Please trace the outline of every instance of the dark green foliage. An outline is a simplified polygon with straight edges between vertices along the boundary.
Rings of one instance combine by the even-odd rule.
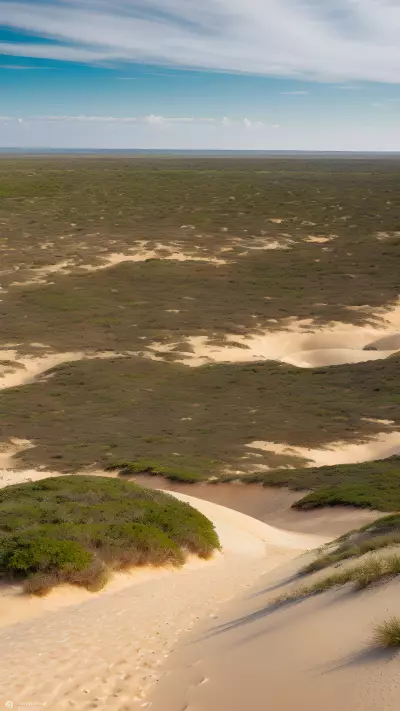
[[[261,482],[266,486],[287,486],[294,489],[316,489],[293,504],[294,508],[305,510],[324,506],[349,505],[385,511],[400,510],[400,456],[395,455],[386,459],[362,463],[342,465],[281,470],[249,476],[248,480]]]
[[[183,564],[186,550],[207,559],[219,545],[218,538],[210,521],[198,511],[166,494],[144,489],[132,483],[105,477],[71,476],[46,479],[33,483],[6,487],[0,491],[0,575],[4,577],[15,576],[34,576],[33,582],[27,584],[29,590],[44,591],[58,582],[67,581],[94,589],[107,578],[107,569],[119,569],[134,565]]]

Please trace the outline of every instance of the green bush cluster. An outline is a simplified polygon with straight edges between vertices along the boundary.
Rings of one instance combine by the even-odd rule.
[[[37,482],[7,487],[0,492],[0,576],[27,579],[26,590],[42,594],[59,582],[69,582],[96,590],[104,584],[111,570],[120,570],[131,566],[172,564],[181,566],[188,551],[206,559],[219,547],[219,541],[212,523],[197,510],[167,494],[142,488],[133,483],[104,477],[67,476],[45,479]]]

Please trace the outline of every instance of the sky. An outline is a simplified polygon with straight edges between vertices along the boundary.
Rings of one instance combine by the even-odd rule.
[[[0,147],[41,148],[109,148],[367,151],[400,151],[400,0],[185,0],[0,0]]]

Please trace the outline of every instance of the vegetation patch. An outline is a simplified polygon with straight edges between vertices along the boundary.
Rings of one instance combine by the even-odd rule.
[[[387,648],[393,648],[400,647],[400,617],[393,616],[387,620],[377,625],[374,630],[373,641],[377,646]]]
[[[274,467],[300,464],[290,453],[281,455],[250,449],[247,445],[256,440],[265,440],[315,448],[338,440],[353,441],[376,434],[382,426],[365,419],[379,416],[400,422],[398,369],[400,358],[327,368],[301,369],[289,365],[270,362],[247,364],[218,364],[194,368],[174,363],[152,362],[138,356],[105,360],[98,359],[65,364],[51,370],[52,377],[0,392],[0,421],[4,438],[17,437],[33,441],[37,445],[21,454],[21,460],[29,466],[45,465],[63,472],[71,472],[96,462],[100,468],[111,464],[138,462],[156,463],[155,469],[168,468],[179,478],[187,482],[187,472],[208,480],[211,476],[221,477],[226,470],[253,473],[256,464]],[[385,480],[390,483],[392,500],[371,501],[370,506],[398,511],[399,475],[398,458],[373,465],[356,465],[327,468],[282,469],[253,476],[248,480],[300,489],[314,489],[353,481],[367,492],[377,485],[377,472],[383,488]]]
[[[183,469],[166,466],[159,463],[141,460],[130,462],[117,462],[106,467],[106,471],[119,471],[120,476],[132,476],[140,474],[144,474],[152,476],[161,476],[170,481],[179,482],[194,483],[204,481],[204,477],[199,474]]]
[[[37,482],[6,487],[0,491],[0,576],[4,579],[24,579],[26,591],[43,594],[59,582],[69,582],[94,590],[104,586],[110,571],[144,565],[182,565],[188,552],[207,559],[219,545],[218,537],[211,522],[197,510],[167,494],[148,490],[131,483],[104,477],[67,476],[44,479]]]
[[[300,573],[306,575],[339,563],[350,558],[357,558],[367,553],[379,550],[385,548],[400,545],[400,514],[394,514],[379,519],[372,524],[369,524],[357,530],[344,535],[333,544],[327,545],[328,552],[321,554],[308,564],[301,569]]]
[[[245,479],[251,482],[259,482],[266,486],[287,486],[292,489],[315,489],[293,504],[293,508],[304,510],[337,505],[343,506],[347,505],[385,511],[393,511],[400,510],[400,455],[395,455],[385,459],[362,463],[306,468],[284,469],[252,475]]]
[[[290,591],[277,598],[275,602],[278,603],[294,601],[312,595],[322,593],[330,589],[340,587],[352,582],[354,591],[359,591],[364,589],[372,584],[383,582],[400,575],[400,555],[394,553],[385,557],[378,557],[372,556],[361,562],[355,566],[341,569],[322,578],[317,579],[309,585],[305,585]]]

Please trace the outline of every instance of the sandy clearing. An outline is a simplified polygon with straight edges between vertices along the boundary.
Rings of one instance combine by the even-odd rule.
[[[183,352],[179,361],[194,368],[206,364],[227,362],[231,363],[270,360],[287,363],[300,367],[316,367],[349,363],[354,363],[387,358],[400,350],[400,302],[392,309],[382,309],[370,315],[382,320],[380,325],[376,327],[337,323],[316,329],[309,320],[286,319],[280,323],[284,330],[269,331],[259,334],[241,335],[226,334],[224,345],[216,345],[207,336],[192,336],[186,339],[187,351]],[[369,346],[378,350],[362,350]]]
[[[305,242],[312,243],[321,243],[321,244],[332,241],[337,236],[333,235],[329,235],[331,236],[310,236],[304,239]]]
[[[293,711],[297,709],[312,711],[339,711],[397,711],[400,707],[400,688],[398,674],[398,653],[377,650],[370,645],[374,625],[398,613],[400,582],[398,578],[386,585],[350,595],[347,589],[334,591],[271,611],[270,601],[284,589],[299,567],[299,563],[295,561],[263,576],[249,593],[245,593],[225,607],[218,617],[196,627],[195,632],[186,636],[164,666],[162,678],[146,698],[153,711],[266,711]],[[134,703],[133,710],[140,708]]]
[[[395,432],[383,432],[371,437],[368,441],[360,443],[335,442],[320,448],[297,447],[275,442],[255,441],[247,445],[250,448],[292,456],[302,457],[307,460],[303,466],[330,466],[342,464],[360,463],[389,457],[400,453],[400,431]]]
[[[129,711],[136,702],[139,708],[143,708],[145,694],[159,677],[161,667],[182,634],[189,631],[198,620],[215,617],[221,605],[257,580],[263,572],[274,568],[295,557],[306,548],[320,545],[321,538],[279,532],[237,513],[223,511],[222,507],[198,501],[192,497],[184,497],[193,505],[208,513],[222,532],[222,539],[229,548],[212,562],[174,572],[168,571],[163,575],[115,590],[106,591],[87,600],[62,609],[49,609],[38,617],[7,626],[0,632],[0,643],[2,651],[2,669],[0,701],[12,700],[14,704],[38,703],[59,710],[74,708],[83,709],[106,708],[112,711]],[[273,540],[275,544],[266,546],[265,540]]]
[[[322,348],[314,350],[305,350],[282,357],[281,362],[293,365],[302,368],[312,368],[326,366],[365,362],[375,360],[385,359],[396,353],[400,348],[400,344],[398,349],[373,351],[359,349],[341,348]]]
[[[227,264],[226,260],[216,257],[211,256],[207,257],[203,257],[196,255],[191,255],[163,246],[162,249],[163,253],[157,250],[145,250],[139,251],[134,254],[118,253],[111,253],[103,257],[104,263],[97,265],[81,265],[87,271],[96,271],[109,268],[127,262],[142,262],[151,259],[178,261],[180,262],[187,261],[195,261],[206,262],[217,266]]]

